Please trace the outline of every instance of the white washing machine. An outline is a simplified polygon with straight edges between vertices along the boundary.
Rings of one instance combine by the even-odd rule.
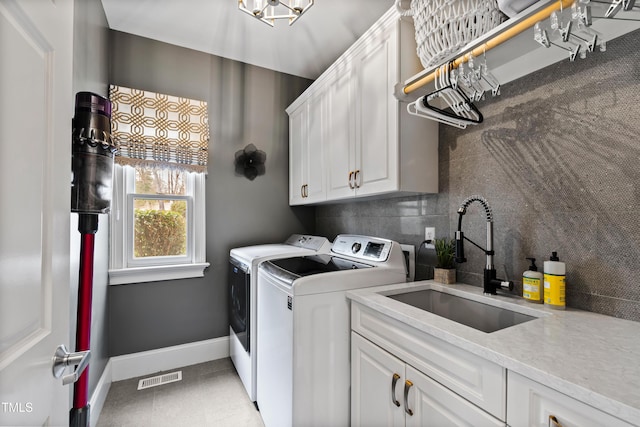
[[[406,281],[406,267],[402,249],[398,243],[385,239],[352,235],[339,235],[334,242],[330,253],[299,257],[281,258],[260,264],[258,274],[258,330],[257,403],[266,427],[311,426],[348,426],[350,394],[350,304],[345,292],[354,289]]]
[[[230,256],[228,277],[229,289],[230,352],[230,356],[246,390],[251,400],[256,402],[257,336],[256,332],[257,310],[257,267],[263,261],[283,257],[300,256],[330,252],[331,242],[323,237],[294,234],[281,244],[266,244],[235,248],[230,251]]]

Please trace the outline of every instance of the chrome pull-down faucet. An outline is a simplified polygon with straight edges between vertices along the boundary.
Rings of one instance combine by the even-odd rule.
[[[464,200],[458,209],[459,218],[458,221],[458,228],[455,234],[456,245],[455,250],[455,263],[462,263],[467,261],[464,255],[464,241],[465,239],[485,252],[486,256],[486,263],[484,271],[484,294],[496,294],[497,289],[504,289],[513,290],[513,282],[502,280],[496,278],[496,271],[493,262],[493,257],[495,253],[493,249],[493,216],[492,211],[486,199],[478,195],[473,195]],[[476,243],[465,237],[461,229],[463,216],[466,212],[466,208],[474,202],[479,202],[484,208],[487,220],[487,226],[486,249],[484,249]]]

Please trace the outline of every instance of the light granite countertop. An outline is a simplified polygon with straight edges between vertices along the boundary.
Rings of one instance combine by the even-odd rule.
[[[504,295],[484,296],[482,288],[463,284],[445,285],[429,280],[360,289],[346,294],[350,299],[390,317],[477,355],[617,417],[632,424],[640,426],[640,323],[575,309],[555,310],[541,304],[529,303],[520,297]],[[490,333],[486,333],[386,297],[388,295],[423,289],[434,289],[538,317],[533,320]]]

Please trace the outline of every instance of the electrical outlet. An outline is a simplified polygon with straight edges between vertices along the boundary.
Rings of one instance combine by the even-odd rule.
[[[425,227],[425,240],[431,241],[435,240],[435,227]]]

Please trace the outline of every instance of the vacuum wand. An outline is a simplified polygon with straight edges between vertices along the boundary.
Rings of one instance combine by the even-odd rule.
[[[76,102],[72,138],[72,162],[71,211],[78,213],[78,230],[81,236],[76,337],[76,352],[90,351],[93,275],[95,238],[98,228],[98,214],[108,213],[110,208],[112,185],[113,158],[116,150],[111,137],[111,101],[96,94],[88,92],[78,92],[76,96]],[[87,366],[74,384],[73,406],[70,412],[69,427],[88,427],[90,423],[90,408],[88,402],[88,375],[89,367]]]

